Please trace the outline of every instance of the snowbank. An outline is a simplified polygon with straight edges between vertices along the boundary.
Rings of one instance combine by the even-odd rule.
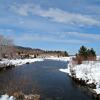
[[[14,100],[16,99],[12,96],[9,97],[6,93],[4,96],[3,94],[0,98],[0,100]]]
[[[80,79],[78,80],[82,80],[86,82],[86,84],[92,84],[92,83],[96,85],[96,89],[92,89],[98,94],[100,94],[100,62],[96,62],[90,61],[90,62],[79,65],[72,66],[69,62],[69,64],[67,69],[60,69],[60,71],[67,73],[72,76],[71,71],[72,70],[74,72],[75,76],[73,77]]]
[[[33,58],[35,59],[16,59],[14,60],[4,59],[1,61],[0,62],[1,65],[9,66],[10,65],[18,66],[21,65],[28,63],[31,63],[39,61],[44,61],[44,58]],[[46,59],[54,60],[61,61],[68,61],[72,58],[68,57],[58,57],[60,58],[56,57],[51,57],[49,58],[45,58]]]
[[[48,58],[44,58],[47,59],[51,60],[64,61],[70,61],[71,57],[54,57],[52,56]]]
[[[100,56],[96,56],[98,57],[95,59],[100,61]]]
[[[0,62],[1,66],[3,64],[8,66],[11,65],[17,66],[22,65],[28,63],[32,63],[38,61],[43,61],[43,59],[39,58],[36,58],[32,59],[20,59],[12,60],[4,59],[1,61]]]
[[[68,73],[70,73],[68,69],[59,69],[59,71],[66,73],[70,74]]]

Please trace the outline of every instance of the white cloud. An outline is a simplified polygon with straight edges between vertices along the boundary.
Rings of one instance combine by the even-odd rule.
[[[20,7],[16,6],[16,4],[13,5],[9,8],[11,9],[17,13],[21,15],[26,16],[28,15],[28,11],[29,9],[28,5],[23,5]],[[18,7],[18,8],[17,9],[17,7]]]
[[[64,43],[68,44],[66,43],[73,44],[82,44],[94,42],[100,42],[100,34],[92,34],[88,33],[74,32],[76,31],[72,32],[71,31],[67,32],[57,32],[41,33],[35,33],[26,31],[28,32],[26,33],[22,33],[18,35],[19,34],[14,34],[14,30],[10,29],[0,29],[0,34],[7,36],[11,38],[16,41],[24,42],[24,40],[27,44],[27,42],[31,42],[36,41],[34,42],[38,41],[40,42],[42,41],[47,42],[60,43]]]
[[[62,34],[70,35],[75,37],[79,37],[85,39],[87,39],[92,41],[92,40],[96,41],[100,41],[100,34],[93,34],[87,33],[75,32],[65,32]]]
[[[88,15],[84,15],[77,13],[73,13],[62,10],[58,8],[54,8],[44,9],[40,6],[39,5],[29,4],[18,5],[16,4],[17,5],[13,5],[9,8],[20,15],[27,16],[31,14],[31,15],[35,15],[40,16],[42,17],[51,19],[53,21],[66,24],[76,25],[81,26],[85,25],[89,25],[92,26],[90,25],[100,26],[100,21],[95,19]]]
[[[63,38],[58,35],[53,35],[51,34],[47,35],[49,34],[42,35],[44,34],[40,34],[34,33],[35,34],[29,33],[25,33],[27,34],[23,34],[19,36],[19,35],[14,37],[15,40],[21,42],[21,43],[24,42],[28,43],[31,42],[35,42],[33,41],[38,42],[36,41],[41,42],[47,42],[58,43],[71,44],[85,44],[91,42],[87,40],[76,39],[72,38],[66,38],[68,37],[64,38]]]
[[[69,39],[67,38],[71,39],[75,38],[74,39],[87,40],[89,42],[94,41],[95,42],[100,41],[100,34],[91,33],[93,34],[89,33],[85,33],[72,31],[73,32],[70,31],[66,32],[58,32],[54,33],[56,32],[51,33],[53,36],[58,37],[62,39]]]

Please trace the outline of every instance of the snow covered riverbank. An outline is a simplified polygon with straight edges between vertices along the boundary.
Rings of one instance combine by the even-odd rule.
[[[1,61],[0,62],[1,65],[10,66],[14,66],[12,65],[17,66],[22,65],[27,63],[31,63],[39,61],[43,61],[45,59],[39,58],[36,58],[32,59],[16,59],[14,60],[4,59]]]
[[[1,66],[2,65],[9,66],[10,65],[11,66],[12,65],[17,66],[22,65],[27,63],[31,63],[39,61],[44,61],[46,59],[54,60],[61,61],[70,61],[70,57],[58,57],[60,58],[56,57],[51,57],[49,58],[41,58],[27,59],[11,59],[13,60],[6,59],[2,59],[2,61],[0,61]]]
[[[72,66],[72,65],[70,62],[69,64],[67,68],[68,69],[60,69],[61,73],[62,72],[68,73],[71,77],[77,78],[76,79],[85,81],[85,82],[87,85],[92,84],[93,84],[97,87],[92,89],[98,94],[100,94],[100,62],[98,61],[95,62],[91,61],[89,62],[79,65]]]

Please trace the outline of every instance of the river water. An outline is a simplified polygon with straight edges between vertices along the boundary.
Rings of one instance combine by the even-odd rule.
[[[33,64],[28,64],[13,68],[8,70],[2,71],[0,73],[0,94],[8,93],[9,94],[17,91],[21,91],[26,94],[37,94],[41,96],[41,100],[93,100],[92,97],[85,92],[76,84],[75,83],[68,75],[59,71],[59,69],[64,68],[66,68],[67,64],[66,62],[61,61],[45,60],[46,61],[31,63]]]

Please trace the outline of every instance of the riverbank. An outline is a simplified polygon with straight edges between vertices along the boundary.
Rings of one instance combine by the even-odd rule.
[[[60,58],[56,57],[51,57],[49,58],[40,58],[26,59],[2,59],[0,62],[0,69],[7,69],[15,66],[19,66],[25,64],[27,64],[39,61],[43,61],[47,59],[50,60],[64,61],[70,61],[70,57],[58,57]]]
[[[18,94],[19,93],[14,93],[15,96],[9,96],[6,94],[1,96],[0,99],[1,100],[40,100],[40,95],[35,94],[33,95],[34,94],[26,95],[22,93]]]
[[[21,93],[16,93],[18,92],[14,93],[14,96],[10,96],[6,94],[1,96],[0,99],[1,100],[40,100],[40,95],[34,94],[35,95],[32,94],[26,95],[20,92]]]
[[[10,59],[12,60],[8,59],[2,59],[0,62],[0,67],[1,71],[3,69],[13,68],[11,67],[19,66],[25,64],[33,63],[34,62],[43,61],[45,59],[39,58],[36,58],[32,59]]]
[[[72,57],[56,57],[50,56],[52,57],[44,58],[50,60],[62,61],[66,61],[66,62],[71,60]]]
[[[16,99],[12,96],[8,96],[6,93],[4,96],[3,94],[0,98],[0,100],[14,100]]]
[[[69,74],[69,77],[70,75],[73,79],[74,80],[80,84],[83,84],[81,85],[87,86],[87,87],[93,94],[96,98],[99,98],[99,100],[100,100],[100,63],[99,61],[91,61],[87,62],[89,61],[83,63],[83,64],[73,66],[70,60],[70,64],[69,62],[67,69],[60,69],[61,72],[65,72],[65,73]]]

